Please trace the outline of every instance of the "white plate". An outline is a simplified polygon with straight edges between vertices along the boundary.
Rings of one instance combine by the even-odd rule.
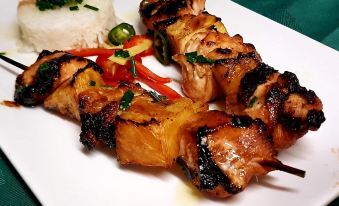
[[[221,17],[231,34],[241,33],[246,42],[253,43],[264,59],[268,63],[281,71],[288,70],[297,74],[302,84],[315,90],[323,102],[327,120],[318,132],[310,132],[291,148],[280,153],[280,159],[287,164],[301,168],[307,171],[305,179],[278,172],[273,172],[258,181],[254,181],[245,191],[234,197],[223,200],[208,199],[198,195],[183,182],[184,178],[179,170],[168,171],[156,169],[135,167],[123,168],[118,165],[112,151],[101,149],[87,154],[79,142],[79,125],[50,113],[39,107],[34,109],[26,108],[16,109],[0,106],[0,143],[2,149],[42,204],[47,205],[223,205],[227,204],[242,205],[325,205],[339,194],[339,139],[338,128],[339,104],[337,95],[339,86],[339,53],[334,50],[229,1],[221,0],[208,0],[206,8],[211,13]],[[16,25],[16,1],[3,1],[0,10],[1,31],[0,36],[0,50],[6,50],[9,56],[25,64],[29,64],[35,62],[36,54],[24,54],[15,52],[15,43],[18,35]],[[0,100],[11,100],[13,96],[15,76],[20,71],[12,66],[0,62]],[[142,28],[138,15],[138,1],[132,0],[114,1],[118,17],[133,24],[138,28]],[[164,68],[152,58],[148,58],[145,63],[157,73],[180,79],[179,71],[173,67]],[[179,90],[178,84],[172,85]]]

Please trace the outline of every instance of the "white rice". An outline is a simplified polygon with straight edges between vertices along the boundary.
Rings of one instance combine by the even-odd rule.
[[[107,39],[107,34],[116,24],[116,19],[112,2],[112,0],[84,0],[83,3],[78,5],[79,10],[71,12],[68,6],[59,9],[40,11],[35,5],[35,0],[21,0],[18,7],[18,21],[22,36],[22,40],[24,49],[30,48],[32,50],[39,52],[44,49],[51,50],[65,50],[77,48],[93,48],[100,47]],[[83,7],[86,4],[93,6],[100,10],[96,11]]]

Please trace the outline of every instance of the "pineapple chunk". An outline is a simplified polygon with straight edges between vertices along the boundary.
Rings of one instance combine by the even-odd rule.
[[[116,129],[116,148],[118,161],[123,165],[130,164],[136,164],[146,166],[156,166],[170,168],[175,162],[179,152],[180,137],[179,132],[181,125],[197,112],[206,110],[207,106],[200,103],[193,103],[189,98],[184,98],[171,102],[164,102],[156,103],[148,98],[140,96],[133,100],[131,107],[130,107],[117,118]]]

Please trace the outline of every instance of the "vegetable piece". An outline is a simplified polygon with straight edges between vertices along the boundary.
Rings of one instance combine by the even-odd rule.
[[[153,55],[154,53],[153,46],[153,42],[151,38],[147,35],[136,35],[124,43],[124,47],[123,48],[128,50],[132,56],[136,55],[140,57],[144,57],[146,56]],[[132,48],[134,49],[129,49]]]
[[[154,50],[156,58],[162,63],[162,64],[167,65],[170,63],[171,56],[170,47],[168,39],[164,33],[160,31],[155,31],[154,34]]]
[[[138,61],[136,61],[136,69],[138,73],[141,78],[146,79],[155,83],[162,83],[160,84],[168,83],[172,81],[171,78],[167,78],[161,77],[157,75],[150,70],[140,62]]]
[[[49,10],[59,8],[68,5],[73,5],[80,4],[84,1],[82,0],[37,0],[36,3],[36,5],[39,9],[41,11]]]
[[[138,77],[137,76],[136,63],[136,62],[134,58],[132,56],[131,61],[131,71],[134,78]]]
[[[100,10],[96,7],[86,4],[85,3],[84,7],[91,10],[95,11],[99,11]]]
[[[84,48],[80,49],[76,49],[65,51],[73,55],[78,56],[84,57],[93,56],[104,55],[108,55],[110,56],[114,54],[116,50],[115,49],[111,49],[95,48]]]
[[[77,6],[72,6],[68,8],[71,10],[69,11],[75,11],[79,10],[79,7]]]
[[[162,84],[159,84],[147,79],[141,78],[136,78],[140,81],[144,83],[161,94],[172,100],[181,98],[182,96],[179,94],[174,90],[166,85]]]
[[[248,108],[252,108],[258,100],[258,97],[254,96],[250,101],[250,102],[248,106]]]
[[[122,50],[118,50],[116,51],[114,56],[117,57],[126,58],[130,57],[130,55],[128,51]]]
[[[125,23],[121,23],[115,27],[109,32],[108,37],[109,40],[112,44],[117,46],[118,45],[122,44],[133,36],[135,35],[135,31],[132,25]]]
[[[156,92],[154,91],[148,91],[148,92],[151,96],[156,102],[160,102],[165,100],[168,98],[166,96],[160,95]]]
[[[134,82],[134,79],[131,72],[129,71],[130,65],[126,65],[122,66],[113,62],[109,60],[108,59],[109,56],[107,56],[102,55],[97,57],[96,62],[104,71],[104,73],[102,76],[106,83],[112,86],[117,86],[119,82]]]
[[[128,58],[118,57],[115,56],[115,55],[111,55],[113,56],[109,57],[109,60],[120,65],[126,65],[129,60]]]
[[[126,91],[122,98],[120,103],[120,107],[118,107],[122,110],[125,110],[130,106],[132,101],[134,97],[134,93],[130,90],[129,90],[127,91]]]
[[[211,59],[209,59],[201,55],[198,55],[197,51],[189,53],[185,53],[185,55],[187,59],[188,62],[193,64],[194,63],[204,63],[213,64],[215,61]]]

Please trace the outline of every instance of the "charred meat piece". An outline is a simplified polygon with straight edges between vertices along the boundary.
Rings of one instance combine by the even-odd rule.
[[[289,147],[294,144],[296,140],[306,134],[310,130],[317,130],[325,120],[324,114],[322,111],[322,102],[312,90],[308,90],[300,85],[296,75],[290,72],[285,72],[282,74],[273,68],[263,63],[253,54],[247,55],[240,55],[236,58],[221,62],[216,64],[213,70],[213,74],[218,84],[223,90],[226,97],[226,112],[230,114],[247,115],[254,119],[260,118],[267,126],[272,138],[275,149],[283,149]]]
[[[123,84],[115,89],[93,89],[81,93],[79,99],[81,120],[82,124],[80,139],[87,149],[91,149],[95,147],[98,142],[102,142],[111,148],[116,148],[117,157],[120,164],[124,165],[129,164],[134,164],[148,166],[171,167],[175,161],[179,151],[179,132],[182,124],[194,114],[207,109],[206,105],[199,103],[193,103],[189,98],[183,98],[174,101],[170,100],[157,101],[145,90],[140,87],[133,84]],[[127,92],[133,92],[134,96],[126,109],[121,109],[122,99]]]
[[[223,112],[217,111],[207,111],[195,115],[184,127],[181,140],[180,149],[180,155],[177,162],[183,167],[187,176],[194,185],[204,193],[218,197],[226,197],[237,193],[243,190],[254,176],[264,175],[275,168],[263,166],[260,162],[273,162],[277,164],[282,164],[275,159],[276,151],[274,150],[268,137],[268,131],[264,123],[260,119],[253,120],[247,116],[238,116],[228,115]]]
[[[26,106],[35,106],[42,103],[45,99],[48,96],[65,81],[71,78],[80,68],[84,68],[90,64],[93,67],[101,73],[101,70],[95,63],[87,59],[79,57],[74,56],[68,53],[59,51],[51,52],[47,51],[43,51],[39,56],[36,62],[32,65],[20,75],[17,78],[15,88],[15,94],[14,98],[16,102]]]
[[[85,147],[90,150],[94,148],[99,141],[103,142],[106,145],[111,148],[116,148],[115,140],[116,118],[122,111],[120,108],[120,104],[124,95],[128,91],[132,91],[135,96],[143,94],[144,90],[138,86],[131,84],[124,84],[116,88],[103,87],[87,90],[79,94],[79,106],[81,121],[81,127],[80,140]]]
[[[83,68],[78,70],[73,76],[73,77],[67,80],[62,84],[52,93],[46,98],[43,104],[45,108],[51,110],[59,112],[61,114],[73,119],[80,121],[79,106],[79,96],[82,92],[103,86],[104,82],[100,74],[92,64],[88,64],[87,66]]]
[[[189,97],[196,101],[208,102],[217,98],[223,95],[225,90],[221,89],[216,80],[220,77],[213,75],[215,67],[213,63],[227,61],[240,55],[241,56],[250,54],[260,60],[260,56],[256,53],[255,49],[252,45],[243,43],[240,34],[232,37],[225,33],[213,32],[208,32],[200,36],[204,38],[187,42],[187,49],[184,54],[177,54],[172,57],[181,66],[182,76],[182,87],[185,94]],[[207,60],[204,64],[198,61],[194,62],[190,61],[187,54],[192,54],[195,50],[198,56]]]
[[[149,30],[159,29],[159,28],[168,26],[175,22],[178,18],[180,16],[187,14],[197,15],[201,13],[204,9],[205,5],[205,0],[143,0],[140,4],[140,9],[139,11],[143,21]]]
[[[161,27],[162,33],[167,39],[169,51],[162,53],[170,53],[173,60],[181,66],[182,76],[182,89],[187,96],[195,101],[208,102],[222,96],[226,97],[226,110],[227,114],[247,115],[254,119],[259,118],[265,123],[272,138],[274,147],[278,149],[284,149],[294,144],[296,140],[304,135],[310,130],[317,130],[325,120],[321,101],[313,91],[300,86],[298,78],[291,72],[280,73],[273,68],[263,63],[260,56],[252,44],[244,43],[241,35],[229,36],[220,19],[206,12],[196,15],[191,14],[183,15],[178,13],[170,14],[177,19],[172,23]]]

